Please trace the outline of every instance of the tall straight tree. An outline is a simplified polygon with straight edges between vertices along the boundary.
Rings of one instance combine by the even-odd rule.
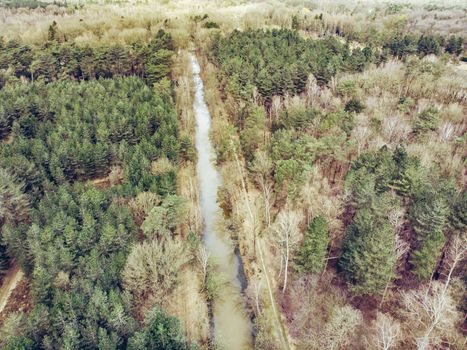
[[[388,281],[392,280],[395,276],[395,268],[397,259],[397,255],[394,243],[394,233],[388,219],[381,215],[379,215],[370,209],[360,209],[355,216],[351,224],[348,226],[342,254],[339,264],[352,291],[358,294],[378,294],[383,292]]]
[[[299,250],[298,256],[297,267],[298,271],[303,271],[315,273],[321,272],[324,268],[329,238],[326,220],[322,216],[317,216],[311,221],[305,234],[305,237]]]
[[[449,209],[446,202],[445,198],[436,192],[428,190],[416,197],[410,212],[410,216],[413,228],[416,234],[416,246],[411,256],[410,261],[414,267],[413,273],[421,280],[426,280],[430,279],[445,242],[445,238],[443,231],[446,225],[446,221]]]

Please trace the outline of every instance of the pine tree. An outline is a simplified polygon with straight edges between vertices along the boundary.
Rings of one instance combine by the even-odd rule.
[[[27,196],[23,192],[24,185],[16,179],[16,177],[8,172],[4,169],[0,167],[0,228],[5,223],[17,223],[26,219],[28,214],[29,206],[29,201]]]
[[[414,266],[413,273],[419,280],[424,281],[428,280],[432,277],[433,271],[441,253],[443,247],[445,243],[445,237],[442,232],[438,231],[433,231],[430,235],[425,237],[418,247],[412,252],[410,259],[410,263]]]
[[[430,36],[424,36],[422,35],[419,40],[417,49],[418,53],[419,53],[423,55],[435,54],[435,55],[439,54],[440,49],[440,45],[436,39],[434,37]]]
[[[197,350],[196,346],[188,344],[180,328],[180,324],[176,318],[167,316],[159,308],[155,307],[146,315],[145,326],[141,331],[135,333],[128,341],[128,350],[151,349],[189,350]]]
[[[413,273],[421,280],[426,280],[430,278],[432,274],[445,242],[445,238],[443,231],[446,225],[446,221],[448,213],[448,207],[445,199],[439,194],[434,191],[428,190],[414,200],[410,213],[410,217],[416,236],[416,245],[409,261],[414,265]]]
[[[57,40],[57,25],[56,21],[53,21],[51,25],[49,26],[48,31],[48,41],[52,41]]]
[[[451,54],[458,55],[462,54],[464,44],[463,42],[463,38],[461,37],[451,36],[448,40],[445,51]]]
[[[391,188],[396,190],[398,194],[403,195],[409,195],[414,192],[417,186],[420,181],[420,177],[419,173],[420,169],[420,163],[417,158],[408,156],[406,149],[402,146],[398,146],[394,151],[393,155],[393,159],[398,170],[396,170],[390,186]]]
[[[414,133],[418,134],[427,131],[435,131],[438,126],[440,121],[439,110],[435,107],[429,107],[421,112],[417,117],[414,126]]]
[[[460,232],[466,232],[467,228],[467,191],[462,194],[458,195],[454,201],[450,216],[449,217],[449,223],[451,228]]]
[[[8,269],[10,265],[10,257],[8,256],[6,246],[0,243],[0,276],[2,276]]]
[[[343,273],[353,292],[359,294],[379,294],[384,290],[388,282],[392,280],[395,276],[396,254],[394,242],[394,233],[388,221],[383,215],[379,215],[369,209],[360,209],[355,216],[352,222],[348,227],[344,243],[342,256],[339,262],[339,266]]]
[[[304,272],[318,273],[322,271],[324,267],[328,244],[329,242],[329,237],[326,220],[322,216],[317,216],[311,221],[305,234],[305,237],[299,250],[297,262],[297,270]]]

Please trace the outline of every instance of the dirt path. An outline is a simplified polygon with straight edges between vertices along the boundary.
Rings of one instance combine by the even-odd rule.
[[[18,266],[13,266],[7,273],[4,277],[2,285],[0,287],[0,314],[7,304],[9,298],[19,281],[20,282],[24,275]]]

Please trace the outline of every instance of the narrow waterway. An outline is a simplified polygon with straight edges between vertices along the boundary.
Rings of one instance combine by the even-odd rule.
[[[220,175],[216,169],[214,163],[215,154],[209,138],[209,132],[211,124],[211,117],[204,99],[204,88],[200,73],[200,67],[195,56],[192,54],[191,58],[195,91],[194,107],[196,122],[196,147],[198,155],[197,172],[200,188],[201,213],[204,221],[204,244],[214,262],[218,265],[217,270],[220,276],[226,283],[221,287],[219,295],[213,302],[214,338],[222,349],[231,350],[252,349],[251,323],[244,310],[241,295],[240,270],[240,262],[228,237],[222,237],[216,230],[220,209],[217,203],[217,192],[221,182]]]

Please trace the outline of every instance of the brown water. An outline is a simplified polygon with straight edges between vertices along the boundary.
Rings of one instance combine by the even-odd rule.
[[[196,122],[196,147],[198,155],[197,172],[200,188],[201,213],[204,221],[204,244],[212,259],[218,266],[219,275],[227,282],[221,288],[219,295],[213,302],[214,339],[221,349],[231,350],[252,349],[252,325],[244,310],[241,294],[240,272],[241,262],[234,252],[234,248],[228,237],[223,237],[216,230],[220,209],[217,203],[217,192],[221,182],[220,176],[214,165],[215,154],[209,138],[209,132],[211,124],[211,117],[204,99],[204,86],[199,74],[201,70],[196,58],[193,54],[191,58],[195,91],[194,107]]]

